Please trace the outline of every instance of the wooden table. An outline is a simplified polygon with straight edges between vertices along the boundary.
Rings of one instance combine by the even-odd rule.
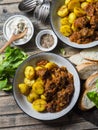
[[[98,126],[95,125],[82,116],[83,115],[78,113],[80,112],[77,112],[77,106],[67,115],[59,119],[51,121],[41,121],[30,117],[20,110],[20,109],[15,102],[12,93],[8,93],[1,91],[0,94],[0,130],[96,130],[94,129],[98,130]],[[39,30],[47,28],[50,28],[49,24],[45,25],[44,25],[37,23],[36,22],[33,18],[33,14],[27,14],[19,11],[18,9],[18,5],[21,0],[0,0],[0,47],[4,44],[6,40],[5,39],[3,36],[3,32],[2,31],[4,22],[11,16],[17,14],[21,14],[25,15],[30,18],[35,27],[35,35]],[[30,54],[30,55],[33,54],[40,52],[40,51],[35,45],[35,41],[34,37],[33,37],[29,44],[27,44],[21,47],[26,51],[24,52],[26,52]],[[59,43],[57,47],[53,52],[56,53],[58,53],[59,47],[63,45],[63,43]]]

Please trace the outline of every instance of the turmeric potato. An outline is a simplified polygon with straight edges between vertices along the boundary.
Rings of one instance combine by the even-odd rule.
[[[74,22],[71,27],[73,31],[77,31],[78,29],[74,26]]]
[[[41,97],[41,99],[46,100],[46,98],[44,94],[42,94]]]
[[[69,12],[67,7],[65,6],[67,5],[62,5],[58,11],[58,13],[57,11],[58,16],[63,17],[67,16]]]
[[[44,83],[39,80],[37,80],[33,85],[32,87],[34,92],[38,94],[39,95],[40,95],[44,93]]]
[[[44,68],[44,66],[39,66],[35,67],[35,70],[37,71]]]
[[[39,98],[39,95],[34,92],[29,92],[31,93],[27,96],[27,100],[31,103],[35,100]]]
[[[65,17],[60,19],[60,24],[63,25],[70,25],[68,17]]]
[[[88,2],[95,2],[95,0],[85,0]],[[96,0],[96,1],[97,1],[98,0]]]
[[[69,23],[71,23],[71,24],[75,21],[76,17],[75,13],[71,12],[73,13],[70,13],[68,19],[69,19]]]
[[[80,7],[80,2],[77,0],[71,0],[68,5],[68,9],[69,11],[73,11],[75,7]]]
[[[31,66],[27,66],[25,69],[24,73],[26,78],[31,80],[32,79],[33,79],[35,75],[35,71],[33,67]]]
[[[68,37],[69,36],[72,34],[72,30],[70,26],[69,25],[65,25],[60,27],[60,31],[63,35]]]
[[[81,3],[81,8],[83,9],[90,3],[88,2],[85,2]]]
[[[21,94],[26,95],[28,95],[30,91],[30,89],[26,84],[22,83],[18,85],[19,91],[20,89]]]
[[[86,0],[79,0],[79,2],[84,2]]]
[[[36,100],[32,103],[32,107],[37,111],[40,112],[44,111],[46,108],[46,104],[48,103],[44,100],[42,99],[38,99]]]
[[[58,65],[52,62],[50,62],[46,64],[45,67],[46,68],[49,70],[53,69],[54,67],[58,67],[56,66]]]
[[[75,17],[80,17],[85,15],[87,13],[81,8],[75,7],[74,10],[74,14],[77,16]]]
[[[34,84],[35,80],[30,80],[26,78],[24,78],[24,83],[28,86],[32,86]]]
[[[65,5],[67,6],[71,0],[65,0]]]

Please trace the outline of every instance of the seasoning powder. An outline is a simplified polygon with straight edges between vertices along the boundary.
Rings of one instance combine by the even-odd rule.
[[[48,34],[44,34],[41,38],[41,46],[45,48],[51,48],[49,47],[53,46],[54,42],[54,39],[52,35]]]

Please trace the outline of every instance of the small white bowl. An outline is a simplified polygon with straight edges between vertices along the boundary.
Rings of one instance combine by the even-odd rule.
[[[30,41],[34,33],[34,27],[32,23],[26,16],[20,15],[16,15],[9,17],[5,22],[3,27],[3,31],[4,37],[7,39],[5,40],[9,40],[12,35],[12,34],[14,30],[13,27],[14,29],[14,23],[15,25],[18,20],[23,20],[25,22],[26,26],[28,29],[26,36],[23,36],[25,37],[13,42],[14,45],[21,45],[25,44]]]
[[[44,30],[40,31],[37,35],[35,41],[36,39],[36,44],[39,49],[43,51],[52,51],[57,45],[58,40],[56,35],[55,34],[52,30]],[[49,34],[53,36],[54,40],[54,43],[51,47],[47,48],[42,47],[41,42],[41,37],[46,34]]]

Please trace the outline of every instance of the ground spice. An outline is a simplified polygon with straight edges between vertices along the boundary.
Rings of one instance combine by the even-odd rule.
[[[45,48],[51,48],[49,47],[53,46],[54,42],[54,39],[52,35],[48,34],[44,34],[41,38],[41,46]]]

